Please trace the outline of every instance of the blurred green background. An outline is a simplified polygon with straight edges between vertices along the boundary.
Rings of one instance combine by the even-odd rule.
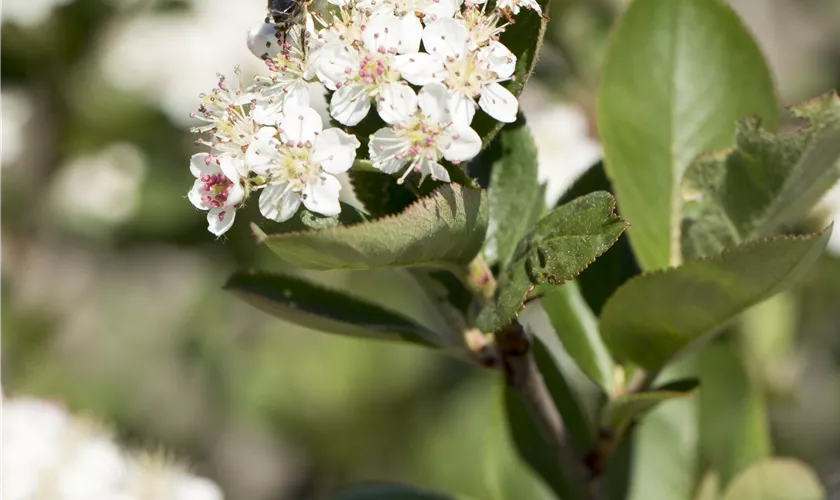
[[[282,263],[253,244],[246,220],[256,220],[254,204],[242,212],[234,229],[218,242],[207,232],[204,214],[194,209],[184,196],[193,181],[186,164],[195,147],[189,115],[202,92],[213,88],[216,73],[241,65],[246,76],[261,66],[245,47],[244,34],[264,17],[264,0],[5,0],[2,21],[2,377],[5,395],[31,394],[57,400],[112,427],[127,447],[166,451],[220,484],[230,499],[321,498],[352,482],[381,479],[407,482],[488,498],[538,498],[518,487],[524,476],[503,439],[495,375],[417,348],[327,336],[274,320],[220,290],[230,272],[240,268],[284,269]],[[831,250],[799,287],[750,311],[738,325],[738,342],[747,362],[749,380],[766,403],[776,454],[803,458],[814,466],[835,496],[840,493],[840,241],[836,236]],[[542,150],[551,153],[540,175],[555,182],[555,192],[598,157],[593,120],[575,137],[557,136],[563,113],[551,114],[545,101],[576,110],[571,122],[592,114],[601,56],[610,26],[625,2],[617,0],[553,0],[549,30],[537,74],[521,101]],[[836,0],[732,0],[758,39],[776,76],[781,101],[790,104],[840,86],[840,3]],[[397,270],[363,275],[334,272],[310,275],[431,323],[428,307],[417,302],[408,278]],[[840,211],[840,192],[836,188],[813,216],[815,226]]]

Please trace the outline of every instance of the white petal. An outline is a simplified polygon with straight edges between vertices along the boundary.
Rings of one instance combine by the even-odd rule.
[[[360,143],[355,136],[346,133],[337,128],[331,128],[323,131],[315,141],[312,157],[313,162],[320,165],[323,170],[331,174],[335,174],[346,172],[352,165],[356,156],[356,151],[359,147]]]
[[[389,13],[387,14],[374,14],[362,32],[362,39],[365,46],[368,50],[374,52],[379,50],[380,48],[387,52],[391,50],[399,50],[402,44],[401,23],[400,19]]]
[[[232,207],[223,207],[221,208],[215,208],[210,210],[207,215],[208,229],[211,233],[217,236],[220,236],[230,229],[233,224],[235,217],[236,209]]]
[[[260,175],[267,175],[273,164],[272,162],[279,158],[276,148],[278,142],[274,137],[277,131],[273,128],[269,127],[265,127],[260,129],[248,147],[245,154],[245,163],[249,169]]]
[[[283,108],[282,101],[275,95],[274,100],[264,99],[258,100],[254,108],[251,113],[251,118],[260,125],[275,126],[283,119],[282,108]]]
[[[412,88],[403,82],[395,82],[387,85],[380,89],[380,93],[376,100],[378,114],[386,123],[393,124],[405,121],[416,111],[418,103],[417,96]]]
[[[235,158],[223,156],[219,160],[219,166],[224,175],[234,183],[238,183],[240,178],[247,176],[247,169],[243,160],[239,158]]]
[[[499,79],[504,80],[509,78],[515,70],[516,62],[516,56],[504,45],[497,41],[493,41],[487,46],[479,51],[479,59],[487,62],[491,70],[496,73]]]
[[[403,78],[413,85],[423,86],[435,82],[441,82],[445,76],[444,71],[444,61],[439,57],[425,53],[417,53],[399,55],[395,57],[393,67],[399,71]]]
[[[341,184],[334,176],[327,174],[310,176],[303,191],[303,203],[308,210],[328,216],[336,215],[340,213],[341,209],[339,201],[339,193],[341,189]]]
[[[323,122],[318,112],[311,108],[303,107],[287,111],[283,120],[280,126],[280,134],[281,140],[285,143],[290,141],[296,143],[301,143],[314,142],[317,136],[323,129]]]
[[[455,162],[465,161],[471,159],[477,155],[481,148],[481,138],[474,130],[468,127],[458,127],[451,135],[451,141],[449,145],[443,152],[444,158],[450,161]]]
[[[370,107],[370,99],[364,87],[360,85],[347,85],[342,87],[333,94],[330,103],[330,115],[343,125],[352,126],[357,124],[368,114]]]
[[[461,57],[466,53],[468,46],[469,34],[468,30],[454,19],[441,19],[427,25],[423,33],[422,40],[426,52],[436,55],[442,59],[451,58],[457,59]]]
[[[396,51],[400,54],[416,53],[419,49],[422,37],[423,27],[420,21],[415,15],[408,14],[401,17],[401,25],[400,34],[401,38]]]
[[[452,18],[459,9],[459,2],[456,0],[438,0],[432,2],[430,6],[426,7],[424,10],[425,15],[428,17],[428,21],[435,21],[441,19]]]
[[[396,154],[402,151],[407,145],[404,141],[397,136],[391,128],[381,128],[374,134],[372,139],[369,144],[369,155],[374,167],[385,173],[392,174],[397,172],[405,166],[407,160],[397,158]]]
[[[259,209],[262,215],[267,218],[278,222],[282,222],[292,217],[297,210],[301,202],[300,194],[292,190],[291,186],[286,182],[268,184],[263,190],[259,198]]]
[[[280,51],[277,45],[276,30],[276,25],[269,23],[264,23],[250,30],[247,36],[247,43],[248,47],[254,55],[261,59],[274,56]]]
[[[515,121],[518,108],[518,102],[516,98],[513,94],[498,83],[493,83],[483,88],[479,100],[479,106],[489,115],[500,122],[510,123]]]
[[[209,210],[211,207],[209,202],[202,201],[201,197],[205,195],[204,184],[201,180],[197,179],[188,193],[188,198],[191,203],[197,208],[203,210]]]
[[[463,126],[469,126],[473,119],[477,105],[473,99],[466,95],[460,92],[450,92],[449,100],[447,106],[454,123]]]
[[[430,174],[433,180],[436,180],[446,182],[450,182],[450,177],[448,172],[443,166],[438,163],[433,161],[429,161],[428,164]]]
[[[308,85],[303,80],[298,80],[285,89],[286,93],[283,102],[283,106],[286,111],[300,107],[310,107],[310,95]]]
[[[235,182],[231,187],[226,201],[225,206],[230,207],[234,207],[242,202],[245,196],[245,190],[239,182]]]
[[[195,178],[199,178],[205,174],[214,174],[220,171],[218,166],[214,160],[213,162],[211,155],[204,153],[198,153],[191,156],[190,161],[190,171]]]
[[[448,105],[452,92],[441,84],[437,83],[433,83],[423,87],[420,91],[418,97],[418,104],[424,115],[430,120],[436,123],[443,124],[447,124],[452,120]]]
[[[316,71],[319,80],[325,84],[325,86],[331,90],[336,90],[340,84],[344,83],[348,75],[348,72],[358,71],[360,60],[357,52],[342,44],[327,44],[318,51]]]

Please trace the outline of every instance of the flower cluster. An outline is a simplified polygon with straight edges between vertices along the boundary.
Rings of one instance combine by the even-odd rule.
[[[267,72],[250,85],[230,85],[222,75],[213,91],[204,96],[195,118],[206,123],[193,130],[203,136],[197,143],[210,149],[191,157],[191,170],[196,180],[187,198],[198,208],[207,211],[209,231],[218,236],[230,229],[237,211],[251,195],[260,190],[258,205],[263,217],[280,222],[290,219],[303,203],[306,209],[329,217],[340,213],[338,176],[354,166],[361,144],[352,131],[363,121],[381,124],[368,140],[366,156],[376,170],[396,175],[400,184],[413,172],[424,178],[449,182],[449,168],[474,157],[481,149],[481,139],[471,125],[478,108],[499,122],[514,122],[518,111],[518,99],[500,83],[512,79],[517,58],[498,38],[522,7],[541,12],[536,0],[504,0],[491,10],[483,2],[452,0],[329,0],[331,5],[320,14],[304,9],[300,22],[285,30],[266,22],[248,34],[248,47],[265,62]],[[328,92],[328,113],[341,127],[324,129],[322,118],[311,106],[310,85],[320,83]]]

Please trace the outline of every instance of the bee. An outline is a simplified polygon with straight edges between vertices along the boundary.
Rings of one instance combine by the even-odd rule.
[[[286,32],[294,25],[300,22],[302,14],[305,12],[309,0],[268,0],[268,15],[265,20],[266,23],[273,22],[277,27],[278,32]]]

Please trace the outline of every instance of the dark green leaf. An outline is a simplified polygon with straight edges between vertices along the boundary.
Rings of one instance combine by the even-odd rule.
[[[420,199],[399,214],[350,226],[333,227],[321,230],[265,236],[262,240],[268,247],[289,263],[305,269],[364,269],[423,265],[428,266],[456,267],[468,264],[478,252],[484,240],[488,222],[488,210],[485,193],[452,184],[443,186],[431,195]]]
[[[645,392],[622,395],[608,403],[603,412],[602,425],[610,430],[611,438],[617,443],[629,428],[658,405],[665,401],[692,396],[699,385],[699,381],[695,379],[682,379]]]
[[[530,229],[527,216],[532,210],[536,199],[542,205],[542,199],[539,195],[537,149],[529,130],[521,118],[518,122],[505,125],[486,151],[487,161],[491,163],[491,179],[488,191],[488,200],[490,207],[490,224],[486,244],[486,254],[491,261],[497,262],[502,269],[508,264],[519,241]]]
[[[423,195],[429,193],[435,188],[443,184],[428,179],[419,187],[409,181],[401,185],[396,183],[396,178],[392,175],[379,172],[359,170],[354,168],[348,172],[350,180],[357,198],[363,205],[369,214],[375,217],[395,214],[404,210]]]
[[[790,459],[768,459],[753,465],[738,475],[728,486],[724,495],[724,500],[825,500],[826,493],[813,470],[805,464],[799,461]]]
[[[552,210],[541,219],[531,233],[520,241],[510,265],[499,277],[496,296],[480,313],[477,320],[478,327],[485,332],[495,331],[508,323],[518,315],[534,287],[543,283],[559,284],[572,279],[612,245],[629,224],[614,213],[615,200],[608,192],[595,192]]]
[[[833,92],[790,108],[794,115],[809,120],[808,126],[794,133],[777,135],[763,131],[759,117],[747,117],[738,123],[735,148],[699,157],[688,168],[681,183],[686,215],[683,222],[683,251],[686,258],[716,253],[726,247],[754,237],[771,234],[783,224],[800,220],[840,177],[840,98]]]
[[[542,43],[548,21],[548,17],[542,17],[534,11],[524,8],[519,14],[514,17],[515,23],[507,27],[505,32],[501,35],[500,40],[517,58],[513,79],[502,83],[513,95],[518,97],[533,72]],[[477,132],[482,139],[483,146],[487,146],[504,124],[495,120],[481,110],[476,115],[471,127]],[[549,0],[537,0],[543,11],[547,16]]]
[[[748,114],[760,114],[771,127],[776,123],[777,107],[771,78],[760,51],[731,9],[718,0],[635,0],[630,5],[613,34],[602,77],[598,106],[598,125],[605,152],[605,163],[621,203],[621,214],[634,223],[628,234],[642,269],[655,269],[678,263],[680,258],[679,235],[681,214],[679,184],[682,173],[695,156],[705,151],[732,145],[736,119]]]
[[[296,277],[286,275],[255,273],[240,273],[232,276],[224,288],[260,309],[281,319],[320,331],[359,337],[407,341],[425,345],[447,345],[451,343],[411,320],[372,303],[351,296],[343,292],[328,289]]]
[[[564,348],[582,371],[608,395],[614,392],[614,362],[600,336],[597,319],[583,298],[576,282],[573,281],[558,287],[554,287],[541,297],[540,302]]]
[[[409,486],[393,484],[368,484],[355,486],[331,496],[332,500],[468,500],[466,496],[428,491]]]
[[[828,227],[820,233],[797,237],[777,237],[747,242],[715,256],[687,262],[679,267],[649,273],[630,280],[613,295],[605,306],[600,319],[602,336],[614,355],[632,361],[649,370],[655,370],[663,366],[667,361],[694,342],[711,334],[742,311],[779,291],[801,275],[816,261],[826,244],[831,231]]]

